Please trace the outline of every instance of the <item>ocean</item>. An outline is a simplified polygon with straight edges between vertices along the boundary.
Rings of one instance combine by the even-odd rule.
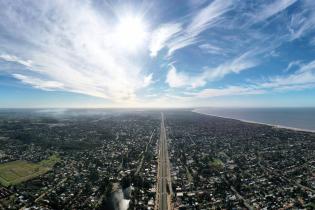
[[[192,111],[196,112],[211,115],[227,118],[237,119],[239,120],[267,124],[282,127],[300,129],[300,130],[315,131],[315,108],[197,108]]]

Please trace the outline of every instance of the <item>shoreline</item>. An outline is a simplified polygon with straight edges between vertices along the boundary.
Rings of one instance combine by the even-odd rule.
[[[217,117],[226,119],[230,119],[239,121],[247,123],[255,124],[264,125],[279,129],[284,129],[296,131],[307,132],[311,133],[315,133],[315,130],[299,128],[291,127],[282,125],[278,125],[266,123],[253,121],[242,119],[240,119],[228,117],[218,115],[210,114],[205,113],[193,110],[190,112],[192,112],[205,115]]]

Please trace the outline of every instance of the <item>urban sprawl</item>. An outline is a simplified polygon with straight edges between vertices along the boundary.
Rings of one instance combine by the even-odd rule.
[[[315,209],[315,133],[280,128],[205,115],[182,109],[148,110],[125,109],[121,110],[100,109],[84,110],[77,109],[61,110],[0,110],[0,209],[68,209],[143,210],[170,210],[233,209]]]

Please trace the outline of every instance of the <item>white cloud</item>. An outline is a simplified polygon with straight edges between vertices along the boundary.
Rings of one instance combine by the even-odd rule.
[[[250,52],[247,52],[238,57],[224,63],[214,68],[207,68],[202,72],[196,75],[192,76],[187,73],[183,72],[178,72],[174,66],[172,65],[167,75],[166,83],[171,87],[185,87],[195,88],[204,86],[207,82],[216,80],[221,79],[225,76],[232,73],[236,74],[240,72],[253,67],[259,64],[255,60],[251,58]]]
[[[288,65],[286,69],[283,71],[286,72],[290,71],[293,67],[300,66],[301,62],[302,61],[299,60],[295,61],[291,61]]]
[[[299,73],[307,72],[312,71],[314,74],[315,68],[315,60],[312,61],[306,64],[301,64],[300,67],[301,67],[298,72]]]
[[[308,84],[315,83],[315,75],[311,72],[305,72],[301,73],[296,73],[286,76],[279,76],[270,78],[269,81],[258,85],[261,87],[266,88],[276,88],[287,87],[297,85],[303,85]]]
[[[222,1],[218,0],[214,0],[208,5],[199,11],[193,18],[191,22],[187,27],[186,29],[186,33],[191,36],[196,36],[198,35],[207,29],[212,25],[217,22],[222,15],[232,9],[233,1],[231,0]]]
[[[258,10],[252,11],[251,15],[243,14],[235,14],[235,16],[239,15],[240,19],[236,18],[236,20],[229,20],[226,14],[236,8],[241,9],[244,5],[240,2],[230,0],[226,1],[214,0],[204,7],[200,9],[194,14],[192,16],[191,20],[181,29],[176,31],[176,33],[169,33],[163,37],[167,38],[159,38],[163,41],[157,43],[153,49],[157,49],[150,52],[154,57],[161,48],[168,47],[168,56],[172,55],[175,51],[197,43],[200,41],[199,36],[205,31],[216,26],[222,27],[239,29],[238,21],[244,22],[247,27],[246,30],[251,26],[256,23],[262,22],[285,10],[298,1],[296,0],[280,0],[269,3],[261,4]],[[305,22],[301,26],[301,22],[293,21],[291,28],[292,37],[298,37],[308,29],[314,25],[312,20],[315,20],[315,18],[305,18]],[[220,47],[210,45],[208,42],[204,45],[199,45],[205,47],[208,45],[209,52],[218,54]],[[295,32],[293,28],[300,24]],[[242,42],[246,42],[246,40],[242,40]],[[169,28],[168,31],[172,31]],[[292,17],[293,20],[294,15]]]
[[[226,50],[220,47],[213,45],[209,43],[205,43],[207,44],[203,44],[199,45],[199,48],[203,50],[207,53],[212,54],[222,55],[226,54]]]
[[[304,36],[306,33],[314,29],[315,27],[315,14],[313,10],[315,5],[304,4],[303,6],[304,6],[303,10],[292,15],[290,21],[288,25],[288,29],[290,34],[290,41],[297,39]]]
[[[27,67],[31,67],[32,61],[30,60],[23,60],[13,55],[5,54],[1,54],[0,57],[0,59],[5,60],[3,61],[13,62],[23,65]]]
[[[146,40],[133,40],[144,43],[134,45],[138,48],[132,52],[126,52],[126,48],[121,45],[125,42],[117,39],[117,31],[113,30],[116,24],[121,25],[119,17],[110,17],[100,12],[88,1],[69,1],[31,2],[27,8],[22,4],[15,2],[0,8],[1,15],[0,26],[0,39],[7,42],[0,41],[0,49],[9,55],[2,55],[1,59],[15,62],[27,66],[27,70],[16,72],[22,75],[14,77],[25,83],[35,87],[45,89],[62,84],[63,90],[73,92],[105,98],[116,101],[127,100],[133,100],[138,90],[151,83],[152,76],[146,77],[141,64],[140,59],[147,48]],[[142,23],[138,20],[137,24],[140,29]],[[137,35],[130,38],[137,39]],[[25,61],[24,57],[30,59]],[[140,15],[135,14],[138,18]]]
[[[299,89],[302,87],[308,87],[311,85],[315,85],[315,61],[313,61],[306,64],[300,64],[300,69],[291,74],[283,76],[277,76],[269,78],[267,82],[265,82],[258,84],[259,87],[264,88],[271,88],[275,90],[294,89],[294,87],[299,87]]]
[[[238,86],[229,86],[221,88],[210,88],[204,89],[200,91],[194,92],[186,92],[186,95],[195,97],[200,98],[206,98],[226,96],[237,95],[242,95],[263,94],[272,91],[278,92],[281,91],[298,91],[313,88],[315,87],[315,60],[306,64],[300,65],[300,69],[291,74],[282,76],[276,76],[268,78],[267,81],[258,82],[251,84],[246,84]]]
[[[227,75],[227,74],[234,73],[236,74],[253,67],[257,65],[258,63],[256,60],[251,57],[251,52],[246,52],[240,56],[230,61],[228,61],[222,64],[215,68],[209,68],[203,73],[204,77],[208,80],[213,80],[220,79]]]
[[[173,66],[171,66],[168,72],[166,80],[166,84],[167,82],[169,86],[175,88],[186,86],[189,82],[190,79],[189,78],[185,73],[177,72],[176,68]]]
[[[181,31],[181,24],[177,23],[170,23],[161,26],[152,32],[152,36],[149,48],[151,57],[155,57],[160,50],[165,47],[167,40],[168,42],[170,38],[176,34]]]
[[[298,0],[277,0],[270,4],[265,5],[258,13],[255,17],[255,22],[262,21],[263,21],[273,16],[286,9],[297,1]]]
[[[13,74],[13,76],[17,79],[21,80],[22,82],[26,84],[31,85],[36,88],[44,90],[61,90],[65,87],[64,86],[62,83],[55,81],[44,80],[37,78],[23,75],[19,74]]]
[[[144,77],[143,83],[143,87],[146,87],[153,83],[153,74],[152,73],[150,74],[149,75]]]
[[[172,55],[177,50],[188,46],[198,42],[198,37],[201,33],[210,28],[218,22],[223,14],[227,12],[232,9],[233,1],[231,0],[222,1],[218,0],[214,0],[206,6],[197,11],[192,17],[190,21],[186,26],[187,27],[182,27],[183,23],[173,23],[165,24],[161,26],[153,32],[151,44],[150,46],[151,56],[155,56],[162,48],[167,47],[168,49],[168,56]]]
[[[232,9],[233,1],[229,0],[225,1],[215,0],[209,4],[205,7],[199,10],[193,17],[191,21],[183,31],[178,36],[171,40],[167,45],[169,49],[168,55],[172,55],[176,50],[186,47],[197,42],[198,36],[203,32],[208,29],[219,21],[221,16]]]
[[[143,26],[145,20],[142,13],[133,15],[125,11],[121,18],[118,11],[110,13],[94,8],[94,4],[87,0],[79,1],[70,0],[68,1],[30,2],[30,6],[26,7],[20,3],[13,2],[9,4],[0,1],[0,60],[17,63],[28,68],[16,70],[12,68],[9,72],[17,79],[36,88],[48,90],[61,90],[85,94],[108,99],[119,102],[131,102],[136,104],[138,92],[142,94],[142,90],[154,83],[162,72],[152,73],[143,69],[147,63],[147,52],[153,58],[164,49],[168,52],[170,62],[172,57],[177,50],[193,45],[200,47],[188,50],[185,56],[176,57],[176,62],[190,71],[176,69],[174,65],[170,65],[165,82],[167,87],[160,87],[158,83],[150,96],[164,97],[169,100],[160,89],[172,87],[170,92],[183,94],[180,90],[191,91],[190,95],[197,97],[209,97],[231,95],[258,94],[269,91],[299,90],[314,87],[314,71],[315,63],[303,64],[299,61],[291,61],[280,76],[268,77],[267,72],[263,80],[258,83],[235,85],[227,84],[218,88],[205,88],[210,82],[222,79],[231,74],[237,74],[254,67],[266,60],[273,62],[271,55],[275,52],[279,52],[278,57],[282,58],[280,45],[311,33],[315,25],[314,1],[310,0],[301,1],[290,0],[267,1],[262,3],[226,0],[201,1],[195,5],[188,15],[161,25],[150,33],[148,25]],[[201,69],[191,69],[192,64],[196,68],[202,66],[207,66]],[[115,14],[119,17],[111,17],[107,14]],[[131,25],[135,19],[137,28]],[[192,59],[183,60],[188,57],[193,53]],[[293,3],[296,7],[288,9]],[[315,38],[309,42],[315,44]],[[199,61],[199,52],[203,57]],[[134,28],[131,34],[127,33]]]
[[[182,48],[184,48],[190,45],[197,43],[196,37],[195,37],[188,35],[181,35],[183,36],[179,36],[171,40],[170,41],[167,45],[168,47],[168,54],[166,55],[170,56],[176,51]]]

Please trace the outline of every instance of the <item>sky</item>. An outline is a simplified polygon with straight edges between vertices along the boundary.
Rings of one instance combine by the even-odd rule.
[[[315,0],[307,0],[162,0],[158,1],[98,0],[18,0],[12,1],[0,0],[0,108],[76,107],[198,107],[203,106],[230,107],[315,107]]]

